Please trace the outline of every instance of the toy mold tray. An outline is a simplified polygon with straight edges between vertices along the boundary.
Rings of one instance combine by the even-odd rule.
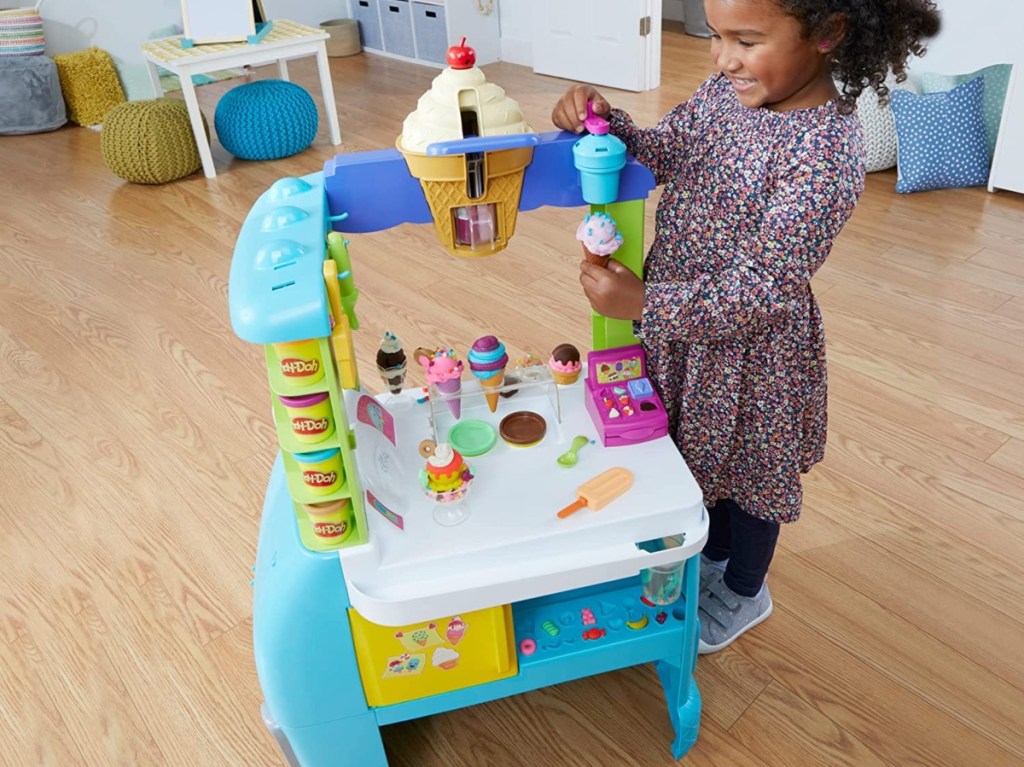
[[[515,447],[498,438],[492,450],[466,459],[476,475],[466,500],[470,518],[456,527],[442,527],[433,520],[433,503],[423,493],[417,477],[423,462],[417,447],[423,439],[445,440],[445,433],[434,435],[429,405],[415,402],[414,392],[402,393],[403,404],[384,394],[379,401],[392,405],[394,441],[354,417],[358,393],[346,392],[346,402],[356,426],[356,460],[366,502],[369,542],[339,551],[351,603],[367,620],[384,625],[403,625],[445,614],[484,608],[635,575],[644,567],[680,561],[699,552],[708,530],[700,490],[673,443],[667,437],[631,446],[604,449],[584,406],[584,381],[558,388],[562,421],[557,421],[550,398],[543,390],[521,391],[514,397],[501,399],[494,414],[481,397],[464,399],[460,420],[482,420],[498,428],[501,420],[515,411],[534,411],[548,422],[543,440],[530,447]],[[628,468],[634,475],[632,488],[597,512],[584,509],[566,519],[558,519],[556,512],[576,499],[579,486],[615,465]],[[686,541],[680,548],[652,553],[637,547],[638,543],[683,532]],[[556,462],[578,434],[595,441],[579,450],[577,465],[567,469]]]

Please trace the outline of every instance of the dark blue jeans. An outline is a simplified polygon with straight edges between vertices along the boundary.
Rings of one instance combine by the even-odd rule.
[[[773,556],[779,533],[780,525],[748,514],[738,503],[728,499],[722,499],[709,508],[709,537],[702,551],[708,559],[715,561],[729,560],[724,576],[724,582],[731,590],[743,596],[752,597],[760,591]]]

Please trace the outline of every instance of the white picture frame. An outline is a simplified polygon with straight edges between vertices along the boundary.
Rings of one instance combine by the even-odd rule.
[[[256,21],[254,7],[260,7],[259,0],[189,0],[181,0],[184,38],[195,44],[245,42],[256,34]]]

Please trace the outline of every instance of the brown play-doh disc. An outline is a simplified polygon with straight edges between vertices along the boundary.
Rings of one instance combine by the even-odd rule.
[[[526,411],[516,411],[503,418],[499,426],[499,433],[503,440],[512,446],[523,447],[532,446],[542,440],[546,432],[546,420],[537,413]]]

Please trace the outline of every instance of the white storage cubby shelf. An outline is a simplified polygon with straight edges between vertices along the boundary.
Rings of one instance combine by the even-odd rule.
[[[468,45],[475,49],[477,66],[500,60],[500,33],[497,0],[348,0],[350,17],[356,19],[359,25],[362,45],[366,51],[440,67],[445,66],[447,49],[466,36]]]

